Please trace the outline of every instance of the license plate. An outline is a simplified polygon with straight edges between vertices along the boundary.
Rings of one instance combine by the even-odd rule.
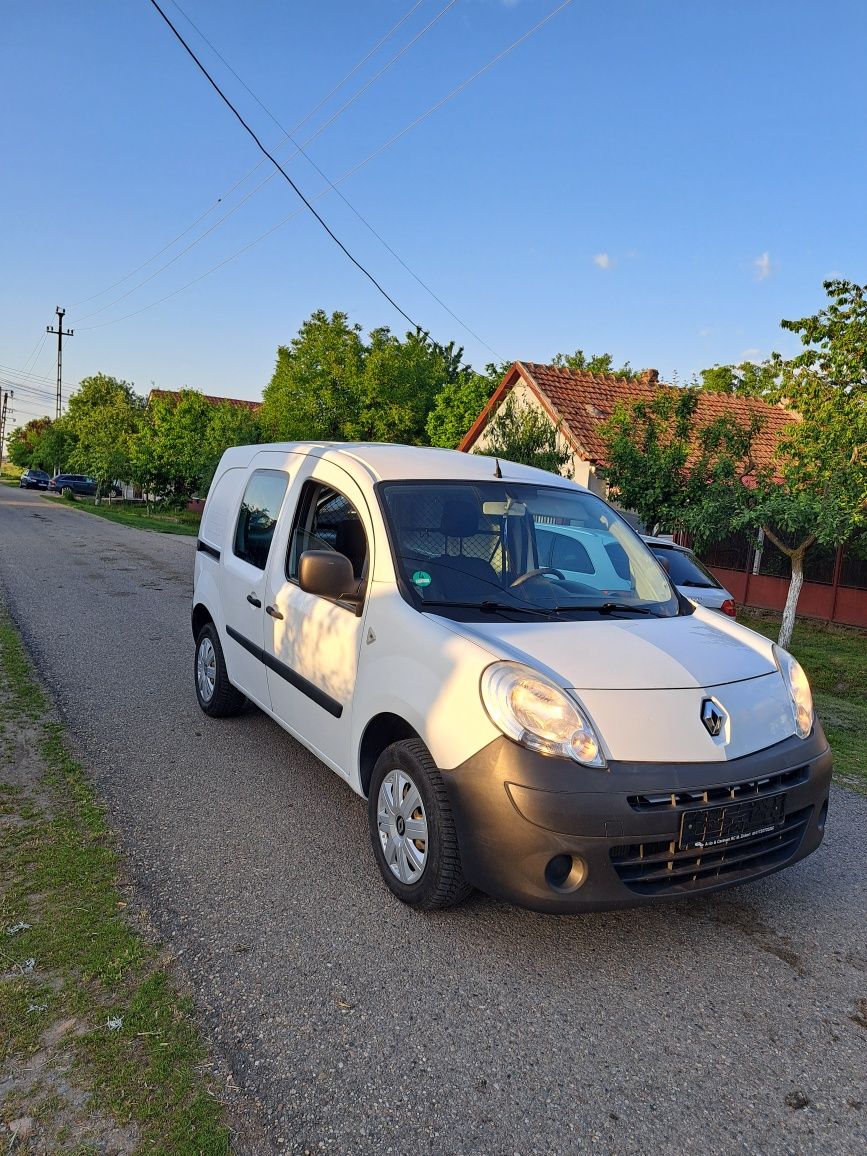
[[[682,816],[679,843],[679,850],[708,849],[725,846],[746,839],[775,831],[783,825],[785,795],[775,795],[764,798],[742,801],[719,807],[687,811]]]

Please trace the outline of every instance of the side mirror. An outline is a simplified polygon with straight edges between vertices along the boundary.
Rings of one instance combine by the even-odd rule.
[[[302,553],[299,560],[299,584],[302,590],[309,593],[346,602],[358,610],[363,601],[355,592],[357,585],[351,562],[345,555],[331,550],[310,550]]]

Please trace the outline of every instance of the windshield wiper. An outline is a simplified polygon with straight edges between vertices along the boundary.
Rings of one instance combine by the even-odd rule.
[[[492,600],[484,600],[480,602],[470,602],[443,600],[424,600],[421,608],[438,607],[448,607],[479,610],[486,613],[514,612],[520,614],[525,614],[550,618],[556,609],[540,608],[507,604]]]
[[[591,612],[605,615],[614,613],[623,612],[646,615],[654,613],[647,608],[625,604],[607,602],[602,604],[586,605],[577,604],[564,606],[557,606],[553,608],[554,612],[559,613],[569,611]]]

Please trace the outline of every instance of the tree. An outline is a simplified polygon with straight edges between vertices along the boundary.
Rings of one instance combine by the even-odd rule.
[[[459,365],[463,351],[455,348],[454,343],[444,347],[432,342],[427,334],[408,332],[402,341],[385,327],[371,332],[369,345],[365,352],[360,382],[362,399],[357,436],[366,440],[419,444],[425,441],[426,422],[438,396],[446,384],[460,376]]]
[[[587,356],[582,349],[578,349],[572,354],[557,353],[551,361],[554,366],[578,371],[611,375],[619,378],[634,379],[640,376],[640,372],[634,371],[628,362],[616,369],[613,368],[613,356],[609,353]]]
[[[208,489],[219,461],[225,450],[235,446],[257,444],[261,439],[260,423],[257,412],[246,406],[227,401],[212,404],[204,441],[206,468],[201,480],[199,489],[202,494]]]
[[[49,417],[33,418],[24,425],[11,431],[7,440],[8,455],[13,464],[24,469],[48,469],[53,463],[45,463],[43,451],[43,443],[47,432],[53,423]]]
[[[133,445],[131,463],[133,479],[147,492],[181,504],[200,493],[212,476],[213,447],[208,445],[208,431],[214,407],[200,392],[185,389],[173,394],[150,396],[138,436]]]
[[[637,514],[651,533],[680,514],[685,496],[685,467],[692,451],[692,429],[699,393],[694,389],[661,388],[650,400],[618,404],[601,430],[606,445],[607,465],[599,471],[616,491],[619,504]]]
[[[624,506],[634,508],[651,528],[662,523],[670,530],[688,531],[699,548],[721,533],[760,530],[790,560],[791,576],[779,637],[780,646],[788,647],[794,625],[806,552],[815,544],[834,546],[844,543],[863,522],[863,495],[860,508],[853,498],[860,486],[850,478],[850,457],[820,428],[810,432],[815,417],[805,410],[783,431],[773,463],[756,465],[755,444],[763,422],[755,415],[746,425],[731,414],[702,425],[698,417],[699,390],[691,389],[672,399],[664,386],[651,402],[620,407],[602,429],[608,460],[604,475]],[[814,455],[818,443],[834,459],[823,459],[820,467]],[[794,372],[785,367],[784,377]]]
[[[486,429],[485,447],[474,452],[532,466],[555,473],[571,475],[566,468],[571,460],[571,450],[559,445],[559,427],[553,425],[544,413],[516,401],[514,395],[510,395]]]
[[[781,366],[780,360],[773,358],[762,363],[744,362],[736,366],[716,366],[700,371],[699,378],[701,388],[708,392],[760,397],[767,400],[776,399],[779,390]]]
[[[365,354],[360,325],[349,323],[346,313],[334,312],[330,317],[322,310],[317,310],[303,324],[289,346],[279,346],[274,374],[265,390],[260,418],[263,430],[269,440],[355,440],[360,427],[359,416],[363,394],[361,379]]]
[[[67,415],[62,419],[73,443],[66,462],[71,468],[92,474],[97,480],[97,497],[101,496],[113,481],[130,478],[132,445],[138,433],[144,400],[136,394],[131,384],[101,373],[82,379],[78,390],[70,396]]]
[[[427,417],[425,428],[428,440],[431,445],[447,448],[456,448],[480,414],[513,363],[505,362],[500,364],[488,363],[484,373],[477,373],[468,367],[464,368],[445,384],[436,396],[433,407]]]

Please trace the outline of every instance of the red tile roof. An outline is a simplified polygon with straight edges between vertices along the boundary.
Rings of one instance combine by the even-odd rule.
[[[582,459],[594,464],[604,463],[605,449],[599,428],[611,415],[617,404],[650,399],[657,390],[676,387],[659,383],[657,370],[649,370],[634,380],[530,362],[515,362],[483,411],[460,444],[460,450],[469,450],[510,390],[522,379],[555,422],[561,422],[562,433]],[[762,418],[762,427],[754,442],[756,465],[761,468],[772,464],[777,453],[777,444],[783,428],[798,419],[790,412],[757,399],[701,391],[699,395],[697,418],[699,425],[703,426],[724,415],[733,415],[745,426],[754,414]]]
[[[261,408],[262,402],[243,399],[228,398],[211,395],[202,395],[205,400],[213,404],[226,403],[256,411]],[[148,402],[151,398],[164,399],[176,399],[181,391],[153,389],[148,393]]]

